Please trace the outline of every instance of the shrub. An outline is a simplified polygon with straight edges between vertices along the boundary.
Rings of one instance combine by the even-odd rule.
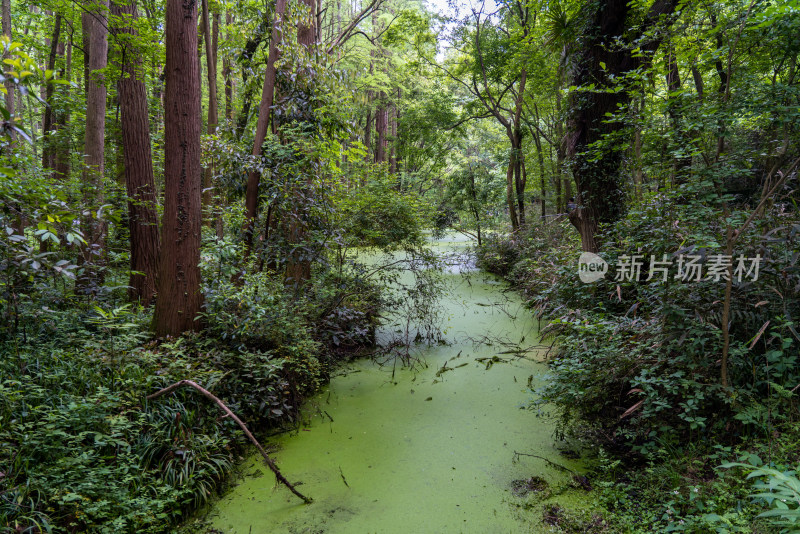
[[[6,344],[2,349],[7,355],[0,364],[0,530],[32,527],[53,532],[168,532],[185,514],[203,504],[230,474],[236,454],[246,443],[231,420],[220,420],[218,407],[190,391],[179,390],[168,397],[148,403],[145,396],[185,377],[194,379],[222,399],[256,431],[291,422],[303,394],[319,380],[319,365],[310,353],[317,346],[309,340],[274,351],[234,348],[213,338],[197,336],[178,338],[161,344],[145,343],[137,332],[148,319],[143,315],[116,313],[117,325],[133,324],[137,328],[117,328],[97,314],[94,323],[57,324],[56,331],[77,333],[32,346]],[[308,387],[297,386],[298,379]]]

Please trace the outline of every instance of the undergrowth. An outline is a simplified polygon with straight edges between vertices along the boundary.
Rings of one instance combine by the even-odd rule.
[[[184,389],[148,402],[146,396],[182,379],[194,380],[220,398],[257,434],[296,423],[300,403],[327,381],[330,367],[357,347],[370,343],[369,331],[380,306],[379,295],[366,280],[355,282],[340,272],[304,299],[293,299],[281,282],[262,274],[249,275],[242,286],[234,286],[221,277],[206,289],[207,328],[204,333],[163,340],[149,339],[149,312],[126,305],[77,308],[73,301],[41,312],[39,321],[30,321],[25,336],[8,336],[2,340],[0,364],[0,532],[45,532],[152,533],[168,532],[211,497],[228,478],[247,441],[235,423],[221,414],[217,406],[193,391]],[[354,296],[342,296],[339,287],[351,288],[353,283],[366,290]],[[23,306],[19,313],[35,313]]]
[[[595,476],[607,509],[622,532],[669,531],[704,532],[775,532],[785,528],[794,507],[780,513],[782,500],[759,497],[743,471],[720,468],[725,463],[765,457],[760,451],[770,449],[769,460],[751,465],[771,493],[791,487],[794,468],[799,466],[789,436],[797,437],[800,338],[794,320],[800,314],[797,218],[777,204],[741,237],[734,253],[763,258],[758,278],[732,282],[728,387],[721,382],[721,357],[724,341],[721,327],[725,280],[681,281],[672,276],[648,280],[648,256],[674,259],[680,254],[697,254],[706,259],[721,250],[719,231],[709,210],[672,193],[654,196],[603,233],[601,255],[611,267],[605,278],[591,284],[579,281],[577,260],[581,252],[579,237],[565,217],[552,223],[532,222],[525,231],[509,236],[491,236],[478,251],[479,265],[510,280],[525,297],[529,306],[549,323],[542,333],[554,342],[545,386],[536,391],[534,405],[555,405],[560,418],[559,435],[577,439],[600,460]],[[642,254],[645,259],[641,274],[627,279],[614,279],[622,255]],[[774,516],[756,517],[774,507]]]

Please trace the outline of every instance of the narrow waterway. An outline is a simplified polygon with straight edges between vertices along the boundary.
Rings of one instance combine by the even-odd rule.
[[[296,432],[277,437],[269,444],[277,449],[272,456],[290,481],[302,481],[301,490],[315,500],[310,506],[301,503],[276,481],[257,455],[246,461],[243,480],[216,503],[211,512],[213,527],[224,533],[504,533],[547,532],[550,527],[542,522],[542,511],[547,503],[587,508],[586,493],[572,484],[570,474],[541,459],[530,456],[515,456],[515,451],[540,456],[573,469],[580,469],[557,450],[553,436],[554,422],[527,409],[531,396],[528,383],[535,385],[544,373],[534,320],[517,298],[492,276],[458,266],[445,275],[447,289],[444,299],[446,345],[421,346],[415,355],[427,364],[414,369],[382,367],[366,360],[349,366],[306,406],[307,422]],[[438,249],[457,249],[465,244],[452,238],[434,243]]]

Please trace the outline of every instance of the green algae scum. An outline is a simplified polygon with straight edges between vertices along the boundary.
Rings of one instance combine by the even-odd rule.
[[[348,367],[305,407],[307,422],[296,431],[272,439],[273,457],[290,482],[303,482],[299,489],[315,501],[305,505],[276,482],[257,454],[245,461],[243,480],[216,503],[209,514],[216,531],[233,534],[290,533],[512,533],[553,531],[545,517],[555,503],[574,509],[590,510],[589,493],[574,484],[571,473],[555,465],[580,470],[554,447],[554,421],[526,409],[531,398],[529,383],[536,384],[545,370],[537,350],[522,350],[537,344],[536,323],[518,299],[493,278],[476,271],[445,274],[449,287],[444,298],[447,322],[442,326],[449,345],[421,345],[417,357],[426,363],[412,369],[378,365],[370,361],[358,361]],[[438,248],[460,246],[451,240],[435,243]],[[515,451],[540,457],[515,455]]]

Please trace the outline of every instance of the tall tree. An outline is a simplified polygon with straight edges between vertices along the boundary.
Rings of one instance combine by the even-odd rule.
[[[568,149],[571,169],[577,186],[580,207],[569,214],[570,220],[580,234],[583,250],[597,252],[598,244],[595,236],[599,224],[613,222],[624,212],[624,195],[621,184],[622,147],[616,142],[603,142],[626,127],[624,120],[609,119],[631,103],[631,93],[618,85],[625,75],[635,70],[657,50],[661,40],[659,36],[644,38],[645,32],[650,29],[665,15],[672,14],[677,4],[677,0],[656,0],[645,16],[644,24],[629,29],[632,6],[627,0],[591,0],[584,5],[585,26],[571,61],[573,84],[582,89],[573,92],[568,103],[570,138]],[[634,46],[640,51],[633,55]]]
[[[391,144],[389,160],[390,164],[390,173],[396,174],[398,170],[398,162],[396,146],[397,146],[397,140],[399,112],[398,103],[396,102],[391,105],[390,124],[390,130]],[[397,87],[397,101],[399,102],[401,95],[401,88]]]
[[[388,134],[388,117],[389,107],[386,101],[386,93],[382,91],[379,95],[378,100],[379,103],[377,108],[375,117],[376,131],[375,163],[385,163],[387,158]]]
[[[214,19],[213,32],[211,28],[211,23],[208,4],[208,0],[202,0],[204,38],[205,44],[206,68],[209,92],[207,122],[207,131],[209,135],[215,133],[218,123],[217,74],[217,55],[218,21],[216,13]],[[209,164],[204,170],[203,181],[203,204],[208,211],[211,207],[212,199],[212,168]],[[210,216],[206,218],[209,224],[213,224],[214,218]]]
[[[233,83],[231,61],[229,53],[226,53],[223,58],[223,65],[222,72],[225,82],[225,116],[226,120],[231,121],[233,117],[232,111],[233,89]],[[228,40],[230,37],[230,30],[228,30],[232,23],[232,16],[230,10],[226,10],[226,33]]]
[[[107,91],[103,72],[107,65],[108,47],[108,0],[94,0],[82,14],[82,27],[84,36],[86,103],[86,125],[84,139],[84,170],[83,175],[84,197],[95,209],[85,225],[85,236],[87,244],[83,253],[84,271],[80,284],[85,290],[93,291],[103,282],[102,272],[98,267],[102,265],[105,252],[105,240],[107,226],[98,209],[103,203],[105,198],[103,184],[105,165],[104,153],[106,101]]]
[[[154,297],[159,248],[159,237],[156,190],[154,180],[148,118],[147,92],[142,60],[143,52],[134,24],[137,17],[137,8],[133,2],[127,3],[123,0],[112,0],[111,12],[114,17],[112,29],[121,47],[119,58],[121,75],[117,85],[121,116],[121,127],[125,180],[128,197],[128,220],[130,236],[130,263],[129,296],[132,301],[138,301],[147,306]]]
[[[494,21],[497,13],[485,14],[485,2],[477,9],[473,9],[469,27],[474,20],[474,28],[464,27],[462,32],[457,32],[470,52],[459,57],[454,65],[448,68],[429,58],[430,64],[442,70],[450,78],[464,87],[474,99],[467,108],[468,116],[457,123],[490,117],[495,118],[503,128],[510,143],[509,158],[506,176],[506,200],[513,232],[525,224],[524,181],[522,170],[523,155],[522,148],[522,115],[527,74],[527,67],[515,58],[515,47],[526,44],[530,19],[530,10],[526,4],[515,0],[505,8],[508,18],[523,37],[522,42],[514,40],[509,32]]]
[[[299,287],[311,278],[311,264],[308,256],[302,248],[303,243],[307,237],[308,227],[307,215],[309,191],[301,185],[295,187],[292,193],[292,211],[288,227],[287,243],[294,248],[287,259],[286,274],[286,281]],[[308,7],[312,16],[298,24],[297,31],[297,38],[298,44],[305,48],[311,56],[316,53],[317,35],[315,11],[315,0],[301,0],[301,4]],[[303,109],[301,115],[309,118],[314,113],[314,109]],[[305,83],[312,84],[313,75],[310,71]],[[306,106],[311,107],[310,99],[305,102]],[[306,90],[311,93],[309,86]]]
[[[69,150],[60,147],[53,152],[55,152],[53,160],[53,176],[62,180],[68,178],[71,170],[71,163]],[[64,52],[58,51],[59,54],[63,53],[65,64],[63,73],[63,79],[70,83],[72,79],[72,63],[73,37],[71,33],[64,49]],[[70,110],[69,106],[61,106],[56,110],[54,118],[54,126],[56,129],[65,128],[68,124],[70,120]],[[68,99],[72,87],[68,84],[65,88],[65,95]],[[59,145],[66,145],[69,143],[61,141]]]
[[[45,98],[46,106],[44,112],[42,132],[44,136],[48,136],[43,145],[42,158],[42,164],[43,168],[52,168],[54,165],[54,153],[52,139],[50,139],[51,134],[57,129],[55,122],[54,104],[53,99],[55,84],[47,83],[45,89]],[[64,46],[60,39],[61,27],[63,18],[60,12],[56,12],[53,31],[50,41],[50,49],[46,68],[51,71],[55,71],[55,66],[57,55],[63,55]]]
[[[276,0],[275,13],[268,55],[267,67],[263,86],[258,118],[256,128],[252,155],[256,157],[260,156],[262,152],[262,147],[269,129],[271,108],[274,100],[276,75],[275,64],[278,58],[281,39],[283,34],[282,25],[287,0]],[[254,225],[258,210],[259,187],[261,176],[259,170],[251,170],[248,175],[245,204],[246,213],[245,226],[245,260],[252,247]]]
[[[12,40],[11,15],[11,5],[10,0],[2,0],[2,13],[0,16],[2,20],[2,34],[10,41]],[[5,108],[12,116],[15,111],[14,88],[14,84],[13,80],[7,77],[4,83],[6,88],[5,97]],[[3,59],[6,59],[5,54]]]
[[[197,23],[197,3],[180,0],[167,0],[166,11],[165,148],[165,201],[157,284],[157,296],[153,321],[154,330],[158,336],[177,335],[188,330],[199,330],[201,325],[196,319],[202,305],[202,295],[200,291],[201,185],[200,150],[201,118]]]

